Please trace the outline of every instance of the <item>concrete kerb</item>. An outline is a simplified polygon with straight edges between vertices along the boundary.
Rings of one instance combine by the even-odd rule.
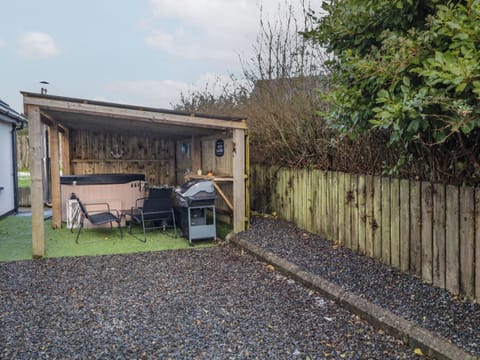
[[[402,318],[383,308],[347,291],[317,275],[304,271],[296,265],[284,259],[279,257],[265,249],[255,245],[240,237],[229,234],[226,240],[245,250],[260,260],[270,264],[283,274],[302,283],[306,286],[318,292],[366,320],[376,327],[403,341],[413,348],[420,348],[424,354],[430,357],[443,360],[456,360],[460,359],[469,360],[479,359],[445,339],[417,325],[413,322]]]

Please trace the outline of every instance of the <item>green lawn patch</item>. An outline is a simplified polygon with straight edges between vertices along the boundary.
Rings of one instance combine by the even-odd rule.
[[[29,172],[19,172],[18,175],[18,187],[23,188],[30,187],[31,180]]]
[[[100,228],[83,229],[80,235],[79,244],[75,244],[76,229],[72,232],[64,227],[56,230],[52,229],[50,219],[45,224],[45,237],[46,257],[85,256],[89,256],[156,251],[190,248],[188,240],[179,236],[175,239],[173,230],[163,231],[159,230],[147,232],[147,242],[143,243],[128,233],[128,228],[123,228],[123,239],[118,229]],[[31,259],[31,217],[11,216],[0,220],[0,262]],[[217,236],[223,238],[233,229],[230,225],[218,222],[217,231]],[[194,241],[194,247],[206,247],[215,245],[212,239],[206,240]],[[134,232],[143,240],[142,228],[134,228]]]

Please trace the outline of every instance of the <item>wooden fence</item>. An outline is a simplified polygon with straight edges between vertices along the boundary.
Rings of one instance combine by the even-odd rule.
[[[319,235],[406,272],[419,276],[427,282],[469,298],[480,300],[480,188],[452,186],[384,177],[312,170],[302,170],[254,165],[252,169],[252,208],[259,211],[276,212],[280,218],[295,222],[298,226]]]

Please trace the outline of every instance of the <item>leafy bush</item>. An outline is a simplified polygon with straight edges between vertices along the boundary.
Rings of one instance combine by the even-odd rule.
[[[421,176],[435,180],[460,178],[474,183],[480,174],[480,165],[478,157],[480,129],[479,105],[480,95],[480,0],[457,1],[435,0],[429,2],[409,0],[389,0],[375,1],[353,0],[334,0],[323,5],[326,16],[317,18],[312,15],[317,24],[313,29],[305,33],[306,37],[326,47],[334,56],[331,66],[333,77],[333,88],[327,97],[331,107],[324,113],[329,123],[342,134],[354,138],[360,135],[382,132],[388,137],[388,144],[395,146],[398,152],[398,161],[390,170],[397,170],[406,165],[414,166],[420,159],[425,165]]]

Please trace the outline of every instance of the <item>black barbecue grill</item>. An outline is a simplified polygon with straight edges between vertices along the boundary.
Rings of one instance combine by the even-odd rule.
[[[213,180],[195,179],[187,182],[179,187],[175,190],[174,205],[176,213],[176,218],[182,231],[183,236],[189,239],[189,242],[192,246],[192,240],[197,239],[202,239],[211,237],[216,238],[215,201],[216,195]]]

